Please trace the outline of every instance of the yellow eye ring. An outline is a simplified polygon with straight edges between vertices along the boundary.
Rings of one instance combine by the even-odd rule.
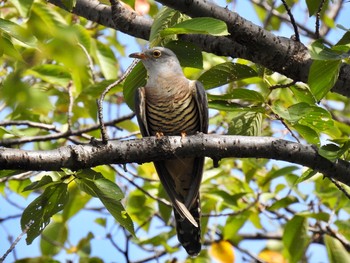
[[[159,58],[161,55],[161,51],[159,50],[154,50],[152,54],[154,58]]]

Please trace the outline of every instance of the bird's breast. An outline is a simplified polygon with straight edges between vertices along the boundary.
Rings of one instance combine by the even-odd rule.
[[[158,131],[166,135],[178,135],[183,132],[187,134],[193,134],[199,130],[199,119],[198,110],[193,95],[193,93],[189,87],[185,88],[177,88],[175,91],[173,87],[163,87],[162,89],[146,90],[146,115],[149,129],[152,135],[155,135]]]

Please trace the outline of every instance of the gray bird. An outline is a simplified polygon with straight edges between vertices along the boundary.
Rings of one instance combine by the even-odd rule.
[[[142,136],[182,135],[181,136],[196,134],[198,132],[208,133],[208,108],[206,94],[200,82],[187,79],[184,75],[177,57],[171,50],[161,47],[155,47],[140,53],[132,53],[130,57],[140,59],[147,70],[148,78],[145,87],[138,88],[135,97],[135,109]],[[163,161],[155,161],[154,164],[161,182],[167,193],[173,205],[178,239],[189,255],[195,256],[199,254],[201,249],[200,208],[199,189],[203,172],[204,158],[189,157]]]

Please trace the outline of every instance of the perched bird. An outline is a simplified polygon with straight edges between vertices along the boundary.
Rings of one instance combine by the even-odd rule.
[[[187,79],[184,75],[176,55],[169,49],[162,47],[155,47],[140,53],[132,53],[130,57],[140,59],[147,71],[148,76],[146,86],[138,89],[135,95],[135,109],[142,136],[182,135],[181,136],[196,134],[198,132],[208,133],[208,108],[206,94],[200,82]],[[160,180],[168,195],[174,208],[174,212],[178,239],[189,255],[194,256],[198,255],[201,249],[200,222],[200,202],[199,191],[203,170],[204,158],[190,157],[161,161],[155,161],[154,164]]]

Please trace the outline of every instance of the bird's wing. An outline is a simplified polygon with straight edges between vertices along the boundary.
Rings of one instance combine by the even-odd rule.
[[[200,127],[199,132],[208,133],[208,106],[207,97],[203,85],[199,81],[195,81],[194,84],[195,86],[193,95],[195,100],[199,115],[200,123]],[[200,157],[201,158],[195,158],[193,164],[193,172],[191,185],[186,198],[185,203],[186,207],[190,209],[196,200],[198,196],[200,186],[202,178],[204,162],[204,158]]]
[[[201,82],[197,81],[195,81],[195,90],[194,97],[198,108],[200,120],[200,130],[198,131],[205,133],[205,135],[208,131],[208,105],[206,93],[203,86]]]
[[[146,113],[146,98],[145,88],[143,87],[141,87],[137,89],[135,93],[135,111],[138,123],[139,123],[140,131],[143,137],[144,136],[150,136],[150,135],[147,122]]]
[[[190,212],[187,206],[184,204],[183,199],[176,190],[176,185],[174,181],[173,176],[169,171],[165,161],[157,161],[159,162],[154,162],[155,167],[157,171],[159,178],[173,205],[176,210],[182,218],[187,218],[195,227],[199,227],[196,221]]]

